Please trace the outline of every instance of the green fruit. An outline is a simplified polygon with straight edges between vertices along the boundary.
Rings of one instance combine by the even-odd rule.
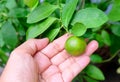
[[[70,54],[73,56],[78,56],[84,53],[86,48],[86,44],[87,45],[84,39],[83,38],[79,38],[75,36],[72,36],[68,38],[65,44],[65,50]]]
[[[24,0],[24,2],[27,6],[31,8],[35,6],[38,2],[40,0]]]

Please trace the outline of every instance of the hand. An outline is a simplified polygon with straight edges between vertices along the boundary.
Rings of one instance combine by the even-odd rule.
[[[64,46],[65,42],[69,36],[67,35],[69,34],[66,34],[61,37],[57,39],[51,43],[48,44],[48,41],[49,42],[47,38],[43,39],[31,39],[27,41],[14,50],[11,54],[7,64],[1,76],[0,81],[1,82],[71,82],[73,78],[87,66],[90,61],[89,55],[90,56],[98,47],[98,43],[95,41],[91,41],[88,45],[85,53],[78,57],[74,57],[69,55],[64,49]]]

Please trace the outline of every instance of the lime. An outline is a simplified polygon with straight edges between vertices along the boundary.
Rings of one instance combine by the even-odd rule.
[[[65,44],[65,50],[70,54],[73,56],[78,56],[84,53],[86,48],[86,44],[87,45],[84,39],[82,38],[80,38],[76,36],[72,36],[68,38]]]

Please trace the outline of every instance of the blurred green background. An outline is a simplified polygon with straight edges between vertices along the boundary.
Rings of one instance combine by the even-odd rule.
[[[87,66],[85,70],[78,75],[73,81],[74,82],[119,82],[120,80],[120,51],[120,0],[69,0],[40,0],[42,1],[36,0],[0,0],[0,72],[1,74],[2,70],[6,64],[7,61],[11,52],[11,51],[31,37],[34,38],[39,38],[48,37],[51,41],[65,33],[69,30],[70,31],[71,31],[71,29],[73,34],[81,36],[90,40],[96,39],[99,43],[99,48],[91,57],[91,61],[90,65]],[[82,29],[80,33],[76,31],[80,28],[74,29],[74,30],[70,28],[74,28],[72,26],[71,21],[74,20],[76,21],[75,17],[77,12],[79,12],[80,10],[79,16],[80,14],[79,19],[81,16],[81,20],[82,20],[86,21],[81,23],[88,25],[93,25],[93,27],[89,26],[86,30]],[[67,7],[68,9],[74,5],[70,3],[74,2],[74,1],[78,2],[73,14],[71,14],[71,18],[68,24],[69,29],[68,27],[67,30],[63,21],[65,20],[60,18],[65,17],[61,15],[61,13],[66,15],[64,16],[68,19],[67,15],[65,11]],[[46,29],[42,28],[44,30],[40,35],[39,31],[38,32],[38,34],[34,36],[34,33],[38,30],[42,30],[40,28],[35,30],[34,29],[35,25],[43,24],[41,26],[45,27],[46,23],[43,21],[46,20],[48,21],[46,18],[50,16],[51,17],[57,18],[55,19],[49,19],[49,21],[50,21],[54,21],[50,23],[50,25],[46,26]],[[30,23],[31,20],[33,22],[33,19],[30,18],[30,14],[31,16],[33,12],[36,17],[39,15],[43,16],[44,20],[41,18],[39,19],[43,20],[41,22],[38,18],[38,22],[33,23]],[[43,14],[42,8],[46,13],[45,7],[46,9],[49,7],[53,7],[53,10],[46,14],[46,15],[42,15],[42,12]],[[41,12],[35,13],[36,8],[39,8],[37,7],[41,6],[40,11],[41,9]],[[87,11],[86,7],[87,8],[96,8],[99,10],[91,10]],[[47,3],[47,5],[42,6],[43,3]],[[84,10],[84,14],[82,17],[81,15],[81,13],[82,15]],[[94,16],[95,16],[99,17],[95,19]],[[89,15],[88,16],[88,18],[86,18],[87,16],[84,15]],[[58,19],[56,22],[53,22],[57,19]],[[71,10],[70,14],[73,11]],[[63,26],[62,28],[59,26]],[[99,14],[98,16],[96,15]],[[97,20],[100,19],[102,20]],[[34,32],[33,34],[31,33]]]

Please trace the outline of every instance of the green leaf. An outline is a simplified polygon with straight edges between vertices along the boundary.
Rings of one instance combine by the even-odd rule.
[[[96,54],[93,54],[90,56],[91,62],[95,63],[99,63],[103,61],[102,57],[100,55]]]
[[[20,19],[12,19],[12,22],[16,28],[16,30],[20,36],[24,36],[25,34],[25,27],[24,29],[25,26],[23,26],[23,23],[20,23],[22,22],[18,20]],[[25,23],[22,19],[22,21],[23,22],[26,24],[27,25],[26,23],[26,21]],[[28,26],[26,26],[27,28]]]
[[[25,30],[23,26],[22,25],[18,25],[20,26],[17,28],[18,33],[20,36],[24,36],[25,34]]]
[[[24,0],[21,0],[17,1],[17,4],[21,7],[25,7]]]
[[[57,4],[58,0],[45,0],[45,1],[50,3],[51,4]]]
[[[83,82],[83,77],[80,77],[79,75],[75,77],[72,81],[73,82]]]
[[[113,55],[114,54],[119,50],[120,50],[120,37],[117,36],[113,34],[111,34],[110,36],[111,38],[111,42],[110,51]]]
[[[97,67],[93,65],[88,65],[85,69],[85,73],[90,77],[97,80],[105,80],[105,78],[101,70]]]
[[[26,39],[33,38],[34,38],[41,34],[51,26],[52,24],[52,23],[57,19],[53,17],[49,17],[49,18],[38,24],[36,24],[32,26],[27,30]]]
[[[120,25],[119,25],[115,24],[117,25],[112,25],[111,27],[112,33],[118,36],[120,36]]]
[[[74,24],[74,25],[71,30],[72,34],[74,34],[76,36],[82,36],[84,33],[85,35],[85,33],[87,29],[82,23],[78,23]]]
[[[29,15],[27,19],[27,23],[35,23],[44,19],[51,15],[58,7],[57,5],[53,5],[46,3],[43,4],[34,9]]]
[[[84,8],[86,9],[79,10],[76,14],[72,22],[72,26],[73,25],[78,22],[81,23],[82,23],[88,28],[93,28],[98,27],[102,25],[106,22],[108,21],[108,19],[107,15],[104,15],[106,14],[99,9],[95,8]]]
[[[0,46],[1,48],[4,44],[3,37],[0,29]]]
[[[97,40],[99,44],[99,48],[100,47],[104,46],[104,44],[102,36],[100,34],[96,34],[94,35],[96,40]]]
[[[55,28],[57,29],[53,29],[48,32],[46,37],[48,37],[50,41],[53,41],[55,37],[56,37],[60,30],[60,28]]]
[[[98,82],[98,81],[87,76],[84,76],[84,79],[88,82]]]
[[[24,2],[27,6],[31,8],[35,6],[37,3],[38,5],[39,0],[24,0]]]
[[[111,40],[108,32],[104,30],[103,29],[101,35],[103,39],[103,41],[104,43],[109,46],[111,45]]]
[[[4,64],[6,64],[8,59],[8,57],[5,53],[5,52],[0,49],[0,58]]]
[[[28,12],[26,9],[22,8],[15,8],[11,10],[10,9],[9,16],[12,17],[10,16],[15,17],[20,17],[18,18],[22,17],[26,17]]]
[[[113,4],[112,8],[108,15],[109,19],[109,20],[114,21],[119,21],[120,19],[120,5],[117,5]]]
[[[18,42],[17,34],[16,31],[13,26],[10,22],[6,22],[2,27],[1,32],[2,30],[3,41],[4,39],[5,44],[9,46],[9,47],[13,49],[14,48],[15,48]]]
[[[16,0],[7,0],[6,6],[8,9],[12,9],[16,7],[17,7],[17,5]]]
[[[51,27],[53,28],[49,30],[49,28],[47,32],[45,32],[44,37],[48,37],[50,41],[53,41],[58,34],[60,30],[60,26],[58,22],[57,24],[53,24]]]
[[[120,5],[120,0],[114,0],[114,4],[116,5]]]
[[[62,17],[62,24],[66,27],[68,27],[70,21],[75,10],[78,2],[78,0],[69,0],[69,2],[65,4],[64,8],[63,6]]]

